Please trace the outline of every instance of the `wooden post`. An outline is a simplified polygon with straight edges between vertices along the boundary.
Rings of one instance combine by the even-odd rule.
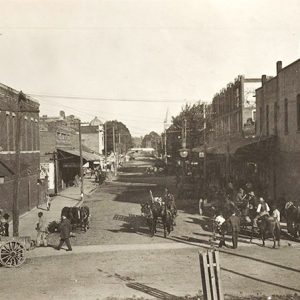
[[[78,124],[79,126],[79,144],[80,160],[80,171],[81,183],[80,196],[82,201],[84,198],[84,189],[83,185],[84,181],[83,176],[83,161],[82,150],[82,146],[81,129],[81,122],[80,120]]]
[[[19,94],[18,99],[16,115],[16,159],[15,184],[13,202],[12,208],[13,216],[13,236],[19,237],[19,198],[20,178],[20,157],[21,147],[20,143],[21,135],[20,130],[21,132],[21,120],[22,116],[21,109],[21,101],[25,99],[25,95],[21,91]]]
[[[223,289],[222,290],[221,279],[220,265],[219,252],[216,250],[208,250],[206,253],[199,252],[200,270],[204,300],[224,300]]]

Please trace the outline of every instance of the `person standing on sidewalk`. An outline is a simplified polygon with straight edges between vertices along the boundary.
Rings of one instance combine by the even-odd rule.
[[[66,244],[68,248],[66,251],[72,251],[72,248],[70,242],[70,235],[72,228],[71,223],[63,214],[61,223],[59,227],[60,231],[60,242],[57,248],[55,249],[60,250],[63,244],[66,243]]]
[[[236,249],[238,246],[238,237],[240,229],[240,219],[236,214],[235,212],[229,217],[228,222],[231,226],[232,232],[232,237],[233,249]]]
[[[47,237],[47,228],[45,219],[42,212],[39,212],[38,215],[39,219],[37,224],[36,226],[37,234],[36,243],[37,247],[40,247],[41,243],[42,243],[46,248],[48,244]]]
[[[49,211],[51,206],[51,198],[47,192],[46,197],[46,205],[47,211]]]

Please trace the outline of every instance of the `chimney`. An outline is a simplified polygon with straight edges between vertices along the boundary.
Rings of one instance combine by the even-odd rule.
[[[277,61],[276,66],[277,74],[281,71],[282,67],[282,61]]]
[[[261,82],[262,80],[262,85],[264,85],[267,80],[267,79],[266,75],[262,75]]]

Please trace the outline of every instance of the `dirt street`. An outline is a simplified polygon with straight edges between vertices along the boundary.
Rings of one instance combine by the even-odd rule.
[[[133,297],[147,299],[175,299],[186,296],[197,297],[202,291],[200,275],[198,252],[207,250],[212,243],[211,239],[210,222],[208,218],[199,216],[196,201],[176,202],[179,210],[175,229],[167,239],[163,238],[161,227],[155,237],[151,238],[148,229],[140,217],[140,203],[146,200],[151,189],[154,195],[162,195],[164,184],[174,190],[174,180],[170,177],[121,176],[118,181],[104,184],[84,202],[90,207],[92,216],[90,229],[85,233],[77,232],[76,237],[72,238],[73,252],[57,251],[51,248],[34,250],[28,253],[29,259],[18,269],[0,268],[0,279],[1,299],[103,299],[107,298],[122,299]],[[271,249],[272,242],[268,240],[265,248],[260,246],[261,242],[257,238],[251,245],[247,236],[241,236],[238,250],[227,248],[221,248],[222,281],[228,300],[234,296],[255,298],[255,296],[288,295],[300,294],[300,267],[299,254],[300,248],[297,243],[284,240],[280,249]],[[58,241],[52,237],[51,241],[54,245]],[[225,243],[231,245],[230,236]],[[15,285],[15,289],[10,288]]]

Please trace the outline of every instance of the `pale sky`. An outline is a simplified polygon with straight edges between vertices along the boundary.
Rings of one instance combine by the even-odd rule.
[[[52,0],[0,0],[0,82],[26,93],[59,96],[72,96],[86,98],[120,99],[166,101],[156,103],[141,102],[124,102],[36,97],[40,103],[41,114],[58,115],[59,110],[78,116],[85,122],[96,116],[105,121],[115,119],[124,122],[134,136],[143,135],[153,130],[160,133],[163,129],[163,122],[168,108],[170,116],[176,115],[185,101],[193,103],[198,100],[210,102],[214,94],[224,87],[238,75],[243,74],[249,77],[261,77],[262,74],[275,75],[276,61],[283,60],[283,67],[300,58],[300,1],[296,0],[244,0],[227,1],[205,0],[190,1],[166,0],[118,0],[100,1],[84,0],[80,1]]]

